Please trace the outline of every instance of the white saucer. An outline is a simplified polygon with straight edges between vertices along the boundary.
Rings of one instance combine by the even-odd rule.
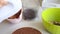
[[[9,4],[1,8],[0,9],[0,22],[1,22],[5,19],[6,19],[11,16],[15,14],[22,8],[22,4],[21,0],[6,0],[10,3]]]

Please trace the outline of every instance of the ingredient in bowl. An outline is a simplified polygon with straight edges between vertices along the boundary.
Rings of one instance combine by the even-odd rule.
[[[31,9],[25,9],[23,12],[23,19],[26,20],[30,20],[35,18],[36,16],[35,10]]]
[[[21,9],[19,12],[12,16],[7,19],[12,19],[19,18],[19,17],[21,13]]]
[[[33,28],[28,27],[25,27],[18,29],[11,34],[41,34],[41,32]]]
[[[56,25],[60,26],[60,22],[56,21],[54,21],[53,24]]]

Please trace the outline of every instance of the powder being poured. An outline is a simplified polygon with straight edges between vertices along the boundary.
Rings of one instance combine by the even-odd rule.
[[[4,0],[0,0],[0,8],[8,4],[8,2]]]
[[[12,34],[41,34],[41,32],[33,28],[27,27],[23,27],[25,28],[21,28],[13,32]]]

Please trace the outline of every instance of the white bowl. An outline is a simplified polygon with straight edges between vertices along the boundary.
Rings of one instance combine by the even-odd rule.
[[[15,14],[22,8],[22,4],[21,0],[6,0],[10,3],[9,4],[1,8],[0,9],[0,23],[4,20],[11,16]]]
[[[11,23],[16,23],[14,24],[19,23],[20,23],[20,22],[22,19],[22,10],[21,13],[19,16],[19,18],[11,19],[6,19]]]

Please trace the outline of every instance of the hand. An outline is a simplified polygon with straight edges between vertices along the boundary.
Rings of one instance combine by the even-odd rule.
[[[0,8],[8,4],[8,2],[4,0],[0,0]]]

